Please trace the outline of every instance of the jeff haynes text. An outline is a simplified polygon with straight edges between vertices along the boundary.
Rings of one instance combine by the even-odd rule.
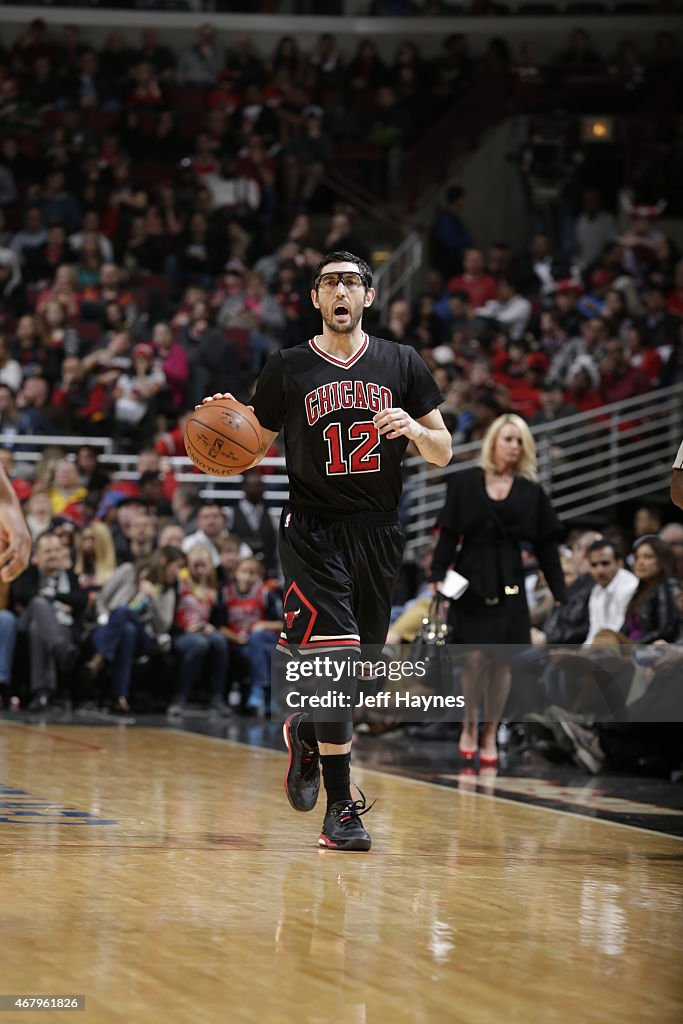
[[[359,692],[356,697],[356,703],[352,703],[350,695],[339,691],[331,691],[321,694],[303,694],[297,691],[290,691],[286,697],[286,703],[291,709],[314,708],[340,708],[359,707],[390,709],[411,708],[425,710],[465,708],[464,696],[445,695],[429,695],[415,694],[408,691],[381,691],[374,693]]]

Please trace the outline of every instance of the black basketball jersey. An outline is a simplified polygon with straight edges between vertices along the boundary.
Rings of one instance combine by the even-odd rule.
[[[351,359],[344,361],[326,354],[315,340],[271,355],[260,376],[251,404],[262,427],[277,432],[284,427],[285,450],[291,502],[298,506],[330,516],[361,518],[367,514],[396,512],[403,484],[400,464],[408,442],[404,437],[390,440],[379,434],[372,417],[386,407],[401,407],[417,420],[434,409],[444,400],[426,365],[411,347],[364,335],[361,347]]]

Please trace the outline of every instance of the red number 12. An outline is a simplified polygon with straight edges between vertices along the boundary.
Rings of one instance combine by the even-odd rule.
[[[330,423],[323,432],[323,436],[327,442],[329,455],[326,465],[327,475],[376,472],[380,470],[380,454],[375,452],[380,440],[378,431],[372,421],[353,423],[348,432],[348,436],[351,441],[360,441],[350,452],[349,460],[344,458],[342,440],[342,428],[339,422]]]

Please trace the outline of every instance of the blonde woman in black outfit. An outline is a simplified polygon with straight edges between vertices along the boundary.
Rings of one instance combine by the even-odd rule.
[[[530,644],[530,624],[519,544],[530,541],[556,602],[565,603],[566,590],[556,542],[563,531],[547,496],[537,481],[535,444],[526,422],[517,415],[507,414],[496,418],[484,437],[479,467],[456,473],[450,478],[446,502],[439,518],[440,533],[433,559],[432,574],[433,588],[437,590],[451,564],[471,582],[462,599],[451,603],[452,642],[469,646],[462,676],[465,714],[459,749],[461,756],[471,762],[479,751],[478,708],[482,702],[484,721],[481,737],[480,765],[497,765],[496,739],[499,722],[509,694],[511,677],[510,662],[498,659],[486,648],[492,644]]]

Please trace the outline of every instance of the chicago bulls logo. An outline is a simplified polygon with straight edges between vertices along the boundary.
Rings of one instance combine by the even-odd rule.
[[[300,608],[292,611],[285,611],[285,621],[287,629],[291,629],[294,623],[295,618],[300,614]]]
[[[283,624],[286,631],[286,643],[291,646],[295,646],[307,643],[313,631],[313,628],[318,612],[299,587],[296,582],[292,582],[286,591],[284,599]]]

